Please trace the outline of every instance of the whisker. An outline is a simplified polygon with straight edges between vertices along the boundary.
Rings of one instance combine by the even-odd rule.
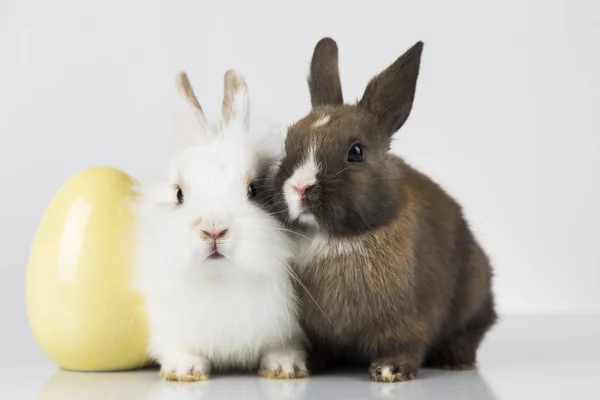
[[[292,336],[291,321],[290,312],[288,306],[287,301],[285,301],[285,298],[282,292],[281,293],[281,289],[278,285],[277,288],[281,299],[283,300],[286,312],[286,315],[288,323],[288,329],[289,337],[291,340]]]
[[[349,169],[351,167],[346,167],[344,168],[335,174],[330,178],[326,181],[332,180],[342,173]]]
[[[278,211],[274,212],[271,212],[270,210],[268,211],[269,215],[281,214],[282,213],[287,213],[287,210]]]
[[[296,231],[284,228],[271,228],[269,229],[295,234],[310,241],[314,240],[313,239],[300,233]]]
[[[327,316],[323,310],[319,305],[306,286],[301,282],[300,278],[296,275],[295,271],[290,267],[287,272],[289,272],[291,277],[300,285],[311,299],[319,310],[323,315],[327,321],[332,325],[330,326],[334,326],[332,322]]]

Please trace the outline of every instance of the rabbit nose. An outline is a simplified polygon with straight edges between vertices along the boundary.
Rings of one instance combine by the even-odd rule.
[[[296,191],[297,191],[301,198],[305,197],[307,191],[308,191],[314,186],[312,185],[305,185],[301,186],[295,186]]]
[[[228,233],[228,229],[226,228],[219,228],[217,229],[205,230],[201,230],[201,234],[204,238],[209,239],[216,240],[222,238]]]

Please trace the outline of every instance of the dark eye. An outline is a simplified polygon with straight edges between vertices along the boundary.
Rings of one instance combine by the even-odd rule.
[[[350,149],[348,153],[347,160],[347,162],[362,162],[363,160],[363,146],[360,144],[354,144]]]
[[[252,183],[248,185],[247,190],[248,197],[249,199],[253,199],[256,195],[256,188],[254,184]]]
[[[184,198],[184,196],[181,188],[179,187],[177,187],[177,202],[179,205],[183,204]]]

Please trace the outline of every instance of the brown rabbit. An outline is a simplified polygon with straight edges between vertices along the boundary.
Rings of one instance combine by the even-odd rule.
[[[289,127],[285,144],[285,155],[274,178],[275,200],[286,220],[298,230],[299,238],[296,270],[304,287],[300,291],[302,322],[313,345],[313,360],[370,363],[371,378],[378,381],[402,381],[414,378],[421,366],[454,369],[469,369],[475,366],[477,349],[485,334],[496,321],[491,283],[492,271],[488,258],[475,239],[456,201],[437,184],[389,152],[392,135],[405,123],[411,111],[418,76],[423,43],[417,43],[385,70],[370,81],[360,101],[351,105],[344,105],[339,75],[336,42],[325,37],[316,46],[312,59],[309,84],[313,109],[308,115]]]

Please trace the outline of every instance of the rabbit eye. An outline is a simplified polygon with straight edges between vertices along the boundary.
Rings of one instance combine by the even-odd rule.
[[[179,187],[177,187],[177,201],[178,205],[184,204],[183,203],[184,199],[184,195],[182,189]]]
[[[354,144],[350,149],[347,156],[347,162],[362,162],[363,160],[363,146],[360,144]]]
[[[247,193],[248,197],[250,200],[256,197],[256,188],[254,184],[252,183],[248,185],[247,189]]]

